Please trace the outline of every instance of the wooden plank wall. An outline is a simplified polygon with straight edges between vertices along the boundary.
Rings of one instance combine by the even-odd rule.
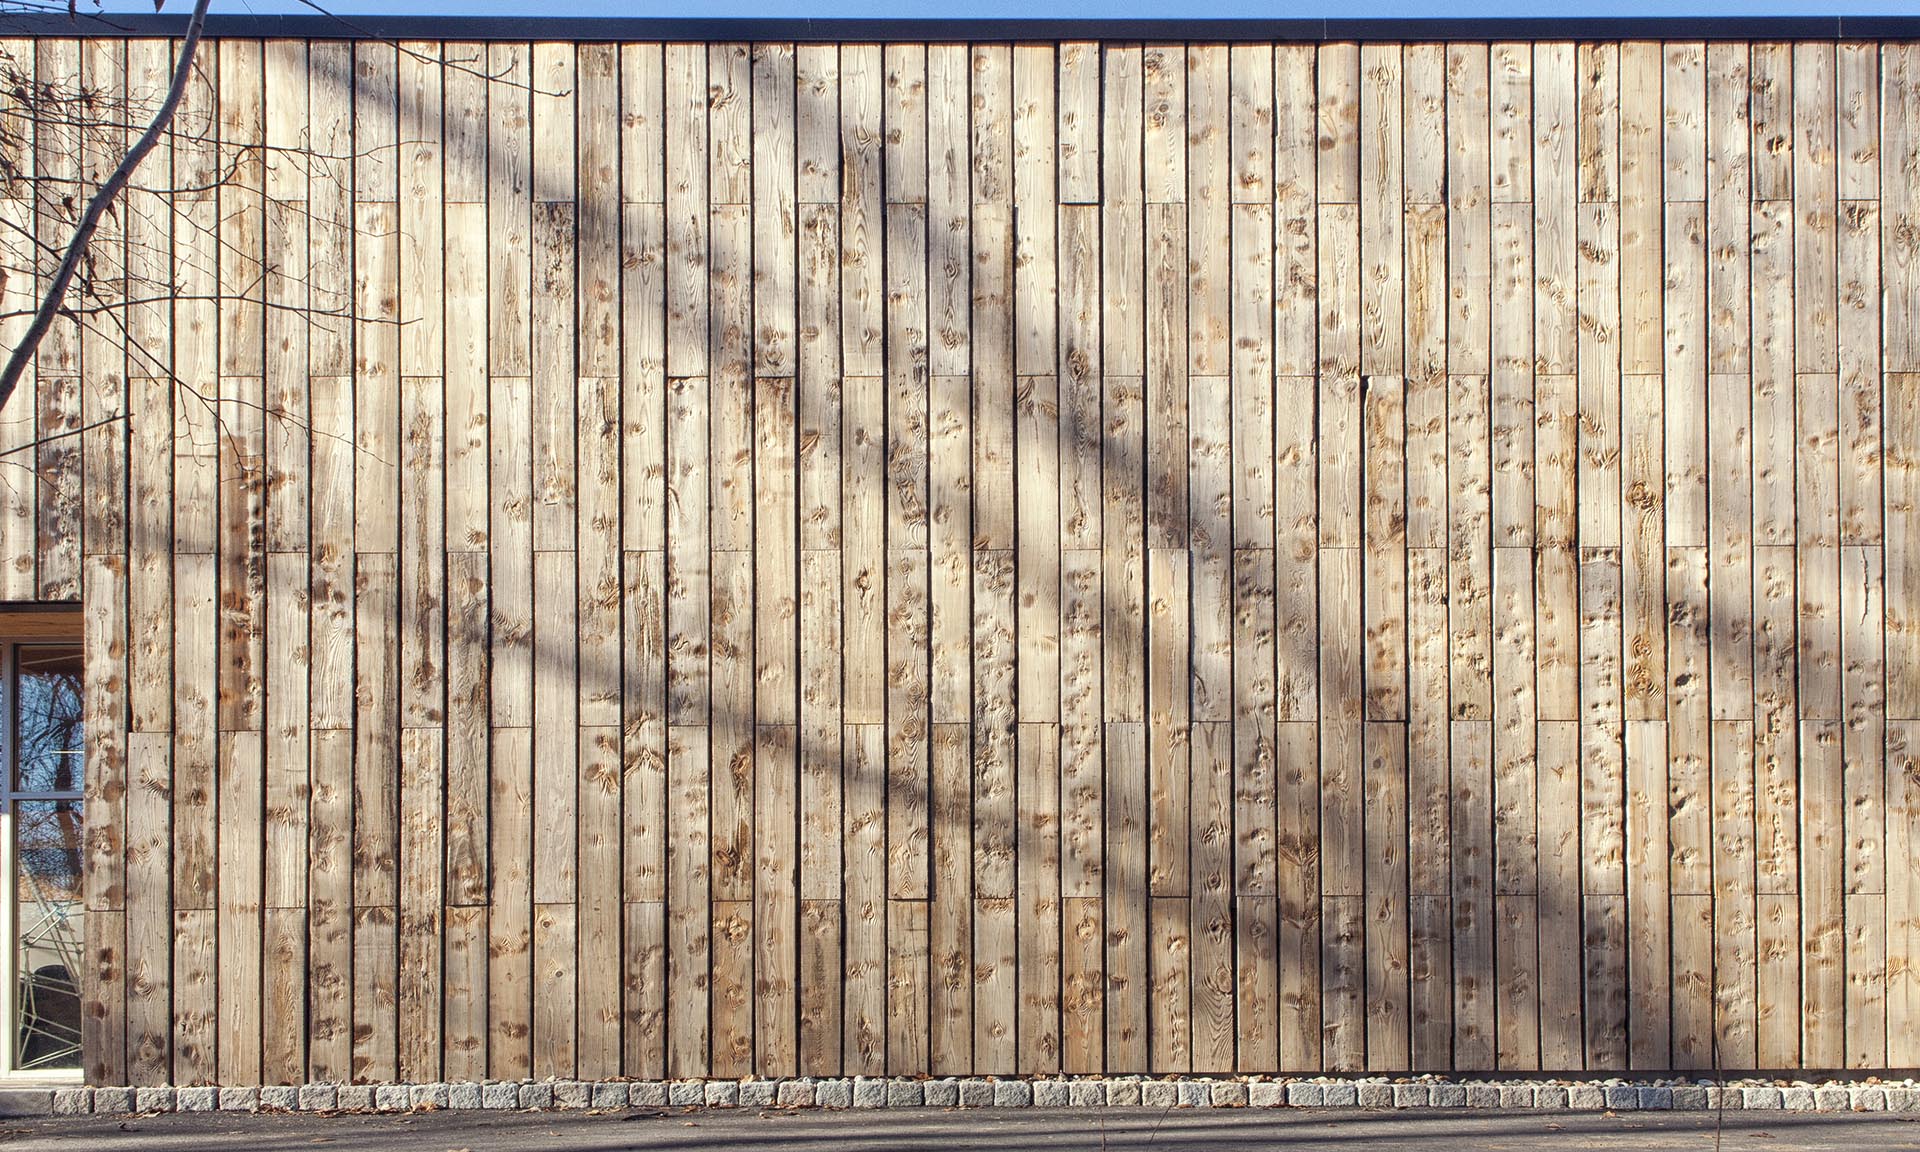
[[[178,122],[99,248],[107,267],[176,278],[172,302],[130,307],[126,331],[56,329],[0,441],[129,413],[130,419],[38,448],[41,499],[0,493],[0,580],[9,599],[85,597],[90,671],[88,1077],[101,1083],[825,1074],[1885,1068],[1920,1064],[1920,47],[1877,43],[489,44],[223,40],[205,50]],[[171,59],[165,42],[8,44],[17,61],[148,99]],[[50,127],[0,212],[30,231],[75,156]]]

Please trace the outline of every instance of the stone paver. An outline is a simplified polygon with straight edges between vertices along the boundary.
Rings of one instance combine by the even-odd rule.
[[[1457,1080],[1430,1075],[1406,1078],[1183,1076],[1104,1078],[886,1077],[613,1081],[544,1080],[368,1085],[305,1084],[257,1087],[0,1087],[0,1116],[66,1116],[162,1113],[423,1113],[439,1111],[621,1111],[631,1108],[944,1110],[1097,1109],[1353,1109],[1384,1112],[1544,1112],[1900,1114],[1920,1114],[1920,1089],[1912,1082],[1712,1082],[1697,1079]]]

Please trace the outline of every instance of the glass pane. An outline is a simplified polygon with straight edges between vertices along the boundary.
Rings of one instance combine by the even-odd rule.
[[[83,728],[81,656],[78,646],[22,645],[16,651],[15,731],[17,746],[15,773],[16,789],[29,792],[80,792],[83,786]]]
[[[18,1019],[16,1066],[21,1069],[78,1068],[80,1060],[80,1015],[78,981],[84,943],[81,877],[82,824],[79,800],[34,800],[14,803],[17,871],[16,950]]]

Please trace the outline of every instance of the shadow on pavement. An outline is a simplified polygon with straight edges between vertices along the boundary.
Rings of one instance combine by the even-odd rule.
[[[897,1113],[800,1110],[626,1110],[603,1113],[418,1113],[394,1116],[252,1116],[214,1113],[14,1121],[0,1129],[0,1147],[21,1152],[86,1149],[102,1152],[277,1152],[296,1149],[363,1152],[416,1148],[445,1152],[617,1152],[771,1152],[776,1149],[830,1149],[857,1152],[949,1152],[969,1148],[1065,1152],[1146,1149],[1206,1152],[1333,1148],[1348,1152],[1417,1148],[1424,1152],[1603,1149],[1607,1152],[1699,1152],[1715,1148],[1761,1152],[1859,1152],[1864,1149],[1920,1149],[1920,1115],[1744,1113],[1603,1113],[1391,1112],[1113,1108],[1098,1110],[917,1110]]]

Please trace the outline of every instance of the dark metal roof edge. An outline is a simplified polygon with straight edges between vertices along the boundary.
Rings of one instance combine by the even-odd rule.
[[[1084,40],[1125,41],[1302,41],[1755,40],[1920,39],[1920,16],[1802,17],[1661,17],[1263,20],[857,19],[287,15],[218,14],[208,17],[207,33],[214,37],[251,38],[569,41],[879,41],[980,42]],[[0,37],[141,37],[178,35],[185,26],[183,14],[103,13],[70,17],[32,14],[0,16]]]

